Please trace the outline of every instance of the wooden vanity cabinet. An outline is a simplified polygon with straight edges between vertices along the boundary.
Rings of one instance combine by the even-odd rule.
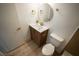
[[[31,38],[37,45],[38,43],[38,46],[43,46],[46,42],[48,33],[48,29],[42,32],[37,31],[37,30],[30,26],[29,25],[30,30]]]

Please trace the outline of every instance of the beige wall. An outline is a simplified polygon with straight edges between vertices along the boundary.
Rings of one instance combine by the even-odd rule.
[[[79,4],[50,4],[53,9],[53,15],[54,15],[52,20],[49,24],[48,22],[48,25],[51,26],[50,31],[50,33],[53,32],[60,36],[61,37],[65,39],[65,41],[58,49],[58,51],[61,51],[63,49],[70,39],[75,31],[76,31],[77,26],[78,28],[79,22],[79,13],[78,12],[79,8]],[[37,10],[37,8],[36,4],[15,4],[16,6],[19,18],[23,20],[24,19],[25,20],[27,24],[32,23],[34,23],[36,19],[39,19],[35,16],[34,18],[31,14],[31,10]],[[56,8],[60,9],[59,10],[59,12],[56,11]],[[48,41],[51,41],[49,39],[48,37]]]
[[[77,29],[79,25],[79,11],[78,13],[79,8],[79,4],[51,4],[52,7],[54,12],[54,15],[52,20],[51,23],[52,26],[50,30],[52,31],[50,32],[53,32],[57,34],[61,37],[65,39],[64,43],[58,48],[58,51],[61,51],[69,41]],[[56,11],[56,8],[60,9],[59,10],[59,12]]]
[[[26,30],[27,26],[25,27],[26,26],[22,26],[22,24],[21,24],[17,15],[17,12],[14,4],[0,4],[0,16],[1,14],[0,22],[0,26],[1,24],[0,29],[0,50],[5,51],[3,52],[11,50],[22,44],[26,39],[26,35],[27,29]],[[21,28],[21,30],[17,31],[16,32],[17,28]]]

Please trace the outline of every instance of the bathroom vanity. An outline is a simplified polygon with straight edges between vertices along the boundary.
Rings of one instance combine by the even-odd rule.
[[[48,27],[44,26],[40,26],[36,24],[30,24],[29,28],[30,28],[31,39],[39,46],[43,46],[46,42],[47,37],[48,33]]]

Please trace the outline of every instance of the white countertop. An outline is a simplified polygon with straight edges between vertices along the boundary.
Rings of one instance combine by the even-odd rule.
[[[37,24],[30,24],[30,26],[37,30],[37,31],[41,33],[42,32],[48,29],[49,29],[49,28],[45,26],[41,26]]]

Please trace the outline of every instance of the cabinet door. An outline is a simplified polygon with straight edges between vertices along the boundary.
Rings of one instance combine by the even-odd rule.
[[[41,34],[37,31],[35,31],[35,39],[36,43],[40,46],[41,45],[40,42],[41,38]]]
[[[35,28],[30,27],[31,38],[36,44],[40,45],[40,41],[41,37],[40,38],[40,33],[34,29]]]
[[[41,43],[42,45],[46,43],[48,32],[48,30],[47,30],[42,33],[41,34]]]

